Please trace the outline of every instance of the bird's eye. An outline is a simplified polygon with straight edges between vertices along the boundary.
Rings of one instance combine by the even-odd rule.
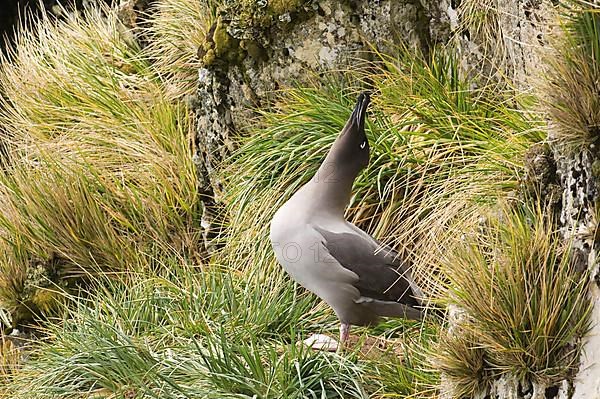
[[[360,149],[364,149],[366,146],[367,142],[365,141],[363,141],[360,145]]]

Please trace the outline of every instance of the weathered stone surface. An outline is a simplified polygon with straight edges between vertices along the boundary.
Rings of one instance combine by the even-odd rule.
[[[593,304],[593,310],[591,316],[591,329],[583,340],[583,349],[578,373],[572,381],[565,382],[570,389],[563,390],[556,397],[560,399],[588,399],[600,397],[600,336],[600,290],[597,283],[600,271],[597,263],[598,245],[597,235],[598,219],[596,204],[598,200],[598,178],[594,171],[594,166],[598,161],[597,148],[593,144],[589,148],[574,152],[572,148],[564,146],[558,146],[554,148],[555,156],[557,160],[557,172],[561,178],[561,185],[563,189],[561,220],[563,234],[566,240],[571,242],[575,250],[575,259],[579,262],[581,270],[590,270],[590,298]]]
[[[420,0],[429,21],[428,28],[428,34],[434,44],[435,43],[446,42],[457,27],[456,12],[455,8],[457,4],[452,4],[450,0]]]
[[[566,394],[556,397],[562,399],[585,399],[600,398],[600,296],[600,289],[598,285],[598,274],[600,271],[597,264],[597,246],[589,255],[588,262],[592,271],[592,279],[590,292],[590,296],[593,304],[593,308],[590,320],[592,327],[586,336],[583,340],[583,349],[579,370],[572,383],[572,389]]]
[[[556,9],[552,2],[537,0],[522,1],[518,0],[475,2],[471,0],[462,0],[462,3],[472,3],[471,7],[477,7],[479,15],[474,22],[472,15],[466,16],[467,10],[455,9],[452,3],[461,3],[453,1],[450,5],[443,4],[447,18],[451,26],[459,33],[456,38],[459,44],[464,69],[475,73],[479,73],[486,79],[490,78],[497,81],[507,80],[519,88],[528,90],[543,72],[544,64],[542,59],[550,34],[554,28],[556,19]],[[473,13],[472,8],[467,12]]]
[[[524,165],[525,171],[520,183],[520,194],[527,199],[536,198],[555,212],[560,212],[560,208],[562,197],[562,190],[557,172],[557,168],[552,151],[548,143],[538,143],[530,148],[526,153],[524,157]]]

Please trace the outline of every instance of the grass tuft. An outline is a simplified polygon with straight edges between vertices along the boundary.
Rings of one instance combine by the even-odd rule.
[[[378,398],[411,398],[434,399],[439,397],[440,373],[431,363],[431,353],[436,344],[440,330],[440,326],[433,324],[413,325],[409,327],[401,325],[398,320],[389,320],[380,327],[388,337],[394,333],[393,324],[399,324],[403,327],[395,333],[399,335],[391,341],[390,346],[382,356],[371,359],[367,362],[366,380],[380,381],[384,388],[380,390]]]
[[[463,328],[460,324],[452,326],[451,331],[442,334],[439,339],[439,346],[433,356],[434,365],[442,374],[442,384],[441,389],[450,397],[462,398],[473,397],[484,390],[491,381],[492,374],[486,367],[486,351],[480,345],[477,339],[468,328]]]
[[[470,37],[477,37],[486,45],[492,45],[494,42],[497,47],[496,54],[503,56],[505,49],[503,34],[500,24],[500,19],[502,10],[500,2],[496,0],[488,2],[484,2],[477,0],[462,0],[457,8],[458,14],[458,19],[461,24],[461,30],[468,33]]]
[[[0,332],[0,385],[2,385],[10,383],[12,376],[19,368],[22,361],[21,350],[2,332]],[[2,390],[0,388],[0,395],[2,394]]]
[[[292,344],[278,348],[272,344],[245,340],[232,342],[223,333],[209,337],[203,359],[208,371],[207,376],[216,390],[252,397],[271,398],[305,398],[336,397],[368,398],[369,396],[363,387],[361,366],[349,359],[325,352],[315,352],[308,348]]]
[[[506,33],[503,28],[506,20],[519,17],[506,15],[508,10],[502,1],[494,0],[490,1],[472,0],[463,0],[458,3],[457,11],[458,27],[457,34],[462,37],[466,37],[469,42],[477,43],[478,53],[476,58],[480,57],[468,72],[473,76],[473,84],[482,84],[493,81],[497,84],[505,84],[506,88],[510,88],[510,85],[506,85],[510,66],[512,57],[508,47]]]
[[[12,397],[53,398],[82,397],[91,394],[107,397],[179,398],[184,397],[220,398],[233,397],[296,398],[325,397],[368,398],[370,393],[383,389],[382,384],[365,381],[363,374],[365,363],[352,354],[347,356],[318,352],[296,346],[296,342],[321,324],[319,312],[290,312],[308,299],[296,295],[293,287],[280,281],[274,288],[287,291],[269,304],[270,317],[264,312],[265,302],[247,300],[269,292],[260,281],[240,279],[234,272],[214,267],[200,273],[185,265],[183,259],[173,259],[156,270],[169,270],[161,276],[155,273],[130,274],[117,278],[98,280],[98,286],[90,287],[88,299],[75,299],[63,317],[47,324],[45,331],[49,339],[41,343],[10,386]],[[280,315],[295,318],[283,327],[274,322]]]
[[[554,45],[554,52],[549,56],[547,61],[550,66],[548,73],[542,84],[541,93],[546,93],[544,105],[553,122],[552,137],[560,142],[576,147],[596,143],[600,134],[600,98],[598,94],[600,87],[600,6],[584,1],[575,0],[568,3],[569,7],[562,19],[563,23],[563,33]]]
[[[481,374],[509,374],[521,380],[532,378],[541,382],[556,383],[577,369],[580,350],[580,339],[589,327],[590,302],[587,298],[587,274],[578,271],[572,259],[569,245],[563,243],[555,223],[540,207],[516,204],[504,206],[500,212],[489,215],[485,224],[476,227],[465,239],[464,244],[444,259],[451,286],[451,301],[466,312],[467,321],[460,324],[461,331],[449,339],[440,341],[441,347],[438,361],[452,382],[460,389],[478,384]]]
[[[198,75],[198,69],[203,65],[198,57],[198,49],[202,47],[205,42],[208,31],[216,19],[217,2],[213,0],[161,0],[156,2],[148,19],[147,35],[150,43],[145,50],[163,79],[170,97],[177,98],[194,93],[197,85]]]
[[[38,22],[23,25],[17,36],[13,54],[0,66],[0,120],[4,127],[1,138],[7,152],[6,166],[0,173],[0,248],[0,301],[2,307],[11,311],[16,324],[52,306],[57,292],[69,285],[68,279],[98,271],[113,272],[149,263],[147,255],[160,250],[192,255],[198,250],[195,214],[197,203],[195,168],[191,159],[191,136],[189,115],[183,106],[170,102],[158,76],[144,57],[132,36],[117,19],[117,11],[103,7],[88,9],[84,15],[71,15],[64,21],[57,21],[44,14]]]

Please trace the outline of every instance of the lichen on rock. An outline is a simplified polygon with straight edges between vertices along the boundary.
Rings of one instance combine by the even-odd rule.
[[[265,50],[269,45],[274,34],[271,30],[282,31],[294,20],[306,17],[315,11],[311,0],[273,0],[267,1],[231,0],[223,3],[219,10],[219,16],[210,29],[205,42],[199,50],[199,57],[205,66],[209,66],[218,60],[228,65],[238,64],[241,60],[247,56],[260,60],[265,60]]]

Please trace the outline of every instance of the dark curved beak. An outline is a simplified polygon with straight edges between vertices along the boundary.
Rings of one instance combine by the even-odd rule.
[[[368,106],[370,102],[370,97],[368,92],[364,92],[359,95],[357,102],[350,119],[352,124],[358,127],[360,131],[364,130],[364,125],[366,117],[366,111]]]

